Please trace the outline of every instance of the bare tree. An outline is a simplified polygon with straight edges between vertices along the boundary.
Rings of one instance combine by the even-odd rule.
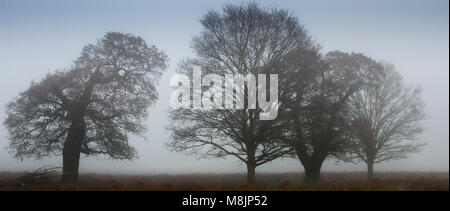
[[[424,144],[416,142],[417,136],[423,131],[420,122],[424,117],[424,105],[420,97],[421,90],[417,87],[405,86],[400,75],[394,70],[392,65],[384,65],[384,75],[372,86],[368,86],[358,92],[350,98],[347,120],[349,124],[349,136],[352,141],[350,147],[352,153],[368,165],[367,180],[373,179],[373,170],[374,164],[394,159],[405,158],[408,153],[418,152]]]
[[[291,99],[288,107],[291,111],[292,122],[290,131],[285,134],[287,139],[291,144],[294,150],[295,155],[303,165],[305,172],[304,183],[314,183],[318,181],[320,176],[320,172],[323,162],[329,157],[339,158],[347,154],[348,142],[345,138],[345,118],[346,105],[351,96],[360,89],[370,83],[377,75],[381,69],[380,65],[371,59],[361,54],[355,53],[346,53],[334,51],[329,53],[325,56],[315,72],[311,80],[307,80],[302,83],[298,82],[296,92]]]
[[[238,6],[228,5],[223,8],[223,14],[211,10],[201,21],[203,28],[202,33],[193,39],[192,45],[197,57],[187,60],[180,65],[180,72],[191,76],[193,65],[201,66],[205,74],[214,73],[223,76],[227,74],[235,75],[279,74],[281,88],[279,94],[281,99],[291,93],[292,83],[287,82],[299,72],[304,72],[318,57],[318,47],[314,44],[304,28],[299,24],[297,19],[284,10],[273,9],[269,10],[260,8],[255,2]],[[172,132],[172,138],[168,145],[173,150],[199,155],[203,158],[232,156],[247,164],[247,182],[250,184],[255,182],[255,168],[266,163],[283,156],[291,150],[282,141],[284,129],[289,122],[283,104],[280,105],[278,116],[275,120],[265,121],[260,120],[261,108],[249,109],[248,96],[256,93],[249,93],[249,86],[248,80],[244,89],[234,91],[242,93],[246,90],[244,109],[220,109],[216,110],[196,109],[179,109],[171,111],[172,122],[169,128]]]
[[[49,74],[39,82],[34,83],[17,98],[8,104],[6,109],[7,117],[4,123],[9,132],[10,138],[9,149],[16,157],[21,159],[30,157],[39,158],[52,155],[63,155],[63,183],[77,183],[78,173],[80,154],[91,155],[103,154],[115,159],[132,159],[136,154],[135,149],[129,145],[127,133],[141,134],[146,130],[141,121],[146,117],[148,108],[157,98],[155,87],[162,70],[166,68],[166,55],[153,46],[149,47],[142,38],[136,37],[128,34],[109,32],[95,45],[88,45],[83,48],[81,55],[70,69]]]

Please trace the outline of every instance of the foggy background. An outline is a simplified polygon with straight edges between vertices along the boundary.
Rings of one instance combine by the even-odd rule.
[[[94,43],[109,31],[129,33],[142,37],[149,45],[153,45],[166,52],[170,60],[170,66],[161,78],[159,86],[159,101],[151,108],[146,124],[148,128],[147,141],[140,137],[132,137],[129,142],[138,150],[139,158],[132,161],[112,161],[102,157],[83,158],[80,163],[80,173],[99,173],[130,174],[143,173],[152,174],[245,172],[245,165],[232,157],[225,159],[199,160],[193,156],[186,156],[181,153],[170,152],[164,144],[170,135],[165,129],[168,124],[169,97],[171,92],[169,81],[181,59],[193,55],[190,45],[191,38],[201,31],[200,19],[210,8],[219,11],[225,3],[240,3],[244,1],[209,1],[205,0],[187,1],[162,0],[158,1],[45,1],[0,0],[0,119],[2,123],[5,118],[5,104],[29,87],[31,81],[38,80],[56,69],[68,67],[79,55],[84,45]],[[306,27],[323,48],[322,52],[337,50],[348,52],[360,52],[377,60],[387,61],[395,65],[397,70],[402,74],[406,83],[420,85],[423,89],[422,97],[426,105],[427,118],[423,123],[426,131],[420,136],[420,140],[428,143],[421,153],[410,154],[409,159],[386,162],[375,166],[375,171],[448,171],[449,165],[449,2],[445,0],[375,1],[348,0],[338,1],[315,1],[282,0],[278,1],[258,1],[263,7],[289,9]],[[37,161],[33,160],[20,161],[13,158],[6,149],[8,142],[6,129],[1,123],[0,130],[0,171],[19,171],[32,170],[45,165],[62,166],[62,156]],[[285,159],[275,161],[257,168],[256,172],[293,172],[304,171],[298,159]],[[329,159],[323,166],[323,171],[366,171],[365,165],[338,163]]]

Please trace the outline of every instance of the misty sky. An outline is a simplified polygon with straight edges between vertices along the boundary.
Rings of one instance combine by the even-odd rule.
[[[211,1],[205,0],[183,1],[166,0],[156,1],[42,1],[0,0],[0,118],[2,122],[5,118],[4,105],[28,87],[31,81],[38,80],[55,69],[68,67],[78,56],[83,46],[89,43],[93,43],[109,31],[117,31],[137,35],[166,52],[171,64],[161,79],[159,87],[159,100],[150,112],[146,125],[149,129],[146,135],[147,141],[139,137],[132,137],[130,142],[139,151],[139,159],[131,161],[113,161],[100,157],[82,159],[79,172],[120,173],[206,173],[245,172],[246,166],[234,158],[211,160],[199,160],[194,157],[172,152],[164,145],[169,135],[165,128],[168,123],[167,115],[170,94],[169,79],[174,74],[180,59],[193,55],[190,45],[191,38],[201,31],[199,20],[210,9],[220,10],[225,3],[230,2],[240,3],[244,1]],[[449,2],[445,0],[417,0],[403,1],[399,0],[365,1],[358,0],[320,1],[279,0],[281,1],[257,1],[264,7],[289,9],[306,27],[318,43],[323,46],[323,52],[338,50],[349,52],[361,52],[377,60],[387,61],[395,65],[407,83],[420,85],[424,91],[422,96],[426,106],[427,119],[423,123],[426,130],[419,138],[428,144],[421,153],[410,155],[408,159],[379,164],[374,170],[391,171],[448,171],[449,163]],[[0,171],[30,170],[46,165],[62,166],[62,157],[50,158],[39,161],[29,160],[17,161],[4,149],[8,146],[7,132],[2,123],[0,127]],[[257,172],[285,172],[304,171],[298,160],[285,159],[273,162],[257,168]],[[323,166],[323,171],[358,171],[365,170],[365,165],[343,164],[330,160]]]

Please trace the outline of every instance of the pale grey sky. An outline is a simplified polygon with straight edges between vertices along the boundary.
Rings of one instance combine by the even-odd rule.
[[[80,172],[121,173],[190,173],[245,172],[245,166],[233,158],[216,160],[198,160],[194,157],[171,152],[163,145],[169,136],[166,130],[170,90],[169,81],[181,59],[193,55],[189,47],[192,36],[198,34],[201,30],[199,19],[210,9],[220,9],[227,1],[209,1],[205,0],[187,1],[176,1],[172,0],[160,1],[44,1],[2,0],[0,4],[0,70],[2,74],[0,78],[0,120],[5,120],[4,105],[19,93],[27,88],[32,80],[38,80],[54,69],[68,67],[79,54],[83,46],[100,38],[108,31],[116,31],[130,33],[143,37],[149,44],[153,44],[166,52],[170,59],[170,66],[161,79],[159,89],[160,97],[156,105],[150,111],[149,119],[145,122],[149,129],[146,142],[142,138],[134,137],[130,141],[138,150],[140,158],[132,161],[110,161],[100,157],[81,160]],[[334,50],[361,52],[377,60],[387,61],[395,65],[398,71],[403,75],[406,82],[420,85],[424,89],[423,97],[428,117],[423,123],[426,129],[420,138],[428,144],[421,153],[413,154],[407,159],[380,164],[374,169],[386,171],[448,171],[449,159],[449,4],[447,0],[437,0],[425,1],[420,0],[374,1],[347,0],[337,1],[332,0],[306,1],[290,0],[272,1],[258,1],[262,6],[288,9],[297,16],[319,43],[323,45],[323,52]],[[4,148],[8,145],[6,128],[0,125],[0,171],[29,170],[45,165],[61,166],[61,157],[51,158],[39,161],[27,160],[20,162],[11,157]],[[257,172],[290,172],[303,170],[298,160],[279,160],[257,168]],[[323,171],[342,171],[365,170],[365,165],[343,164],[330,160],[324,165]],[[239,3],[244,1],[231,1]]]

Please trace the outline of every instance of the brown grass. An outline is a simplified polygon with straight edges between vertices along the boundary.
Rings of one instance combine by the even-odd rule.
[[[80,184],[76,186],[64,186],[58,184],[58,179],[38,183],[20,184],[10,182],[24,173],[9,173],[5,172],[0,174],[0,190],[76,190],[88,191],[95,190],[120,191],[138,191],[142,190],[161,191],[277,191],[435,191],[449,191],[449,174],[445,172],[387,172],[375,174],[376,179],[369,183],[364,180],[365,176],[365,172],[326,172],[322,174],[320,184],[313,186],[306,186],[301,183],[303,177],[303,173],[263,173],[257,174],[257,185],[245,186],[245,180],[246,176],[243,174],[196,174],[174,175],[118,175],[86,174],[80,175]]]

